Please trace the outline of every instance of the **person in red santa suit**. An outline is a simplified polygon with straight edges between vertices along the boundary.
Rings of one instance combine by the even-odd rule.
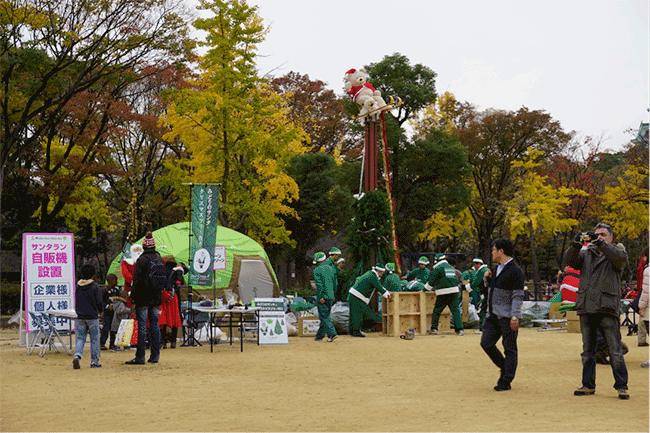
[[[130,308],[132,307],[132,303],[130,294],[132,290],[133,275],[135,268],[135,264],[137,260],[143,252],[142,246],[137,244],[131,246],[130,250],[131,254],[131,258],[126,258],[122,261],[121,265],[121,269],[122,275],[124,279],[124,288],[128,293],[129,295],[127,299],[127,307]]]
[[[170,341],[170,348],[175,349],[178,333],[178,328],[182,326],[182,321],[180,315],[179,292],[179,287],[184,284],[183,275],[189,272],[189,268],[182,264],[177,264],[174,258],[170,256],[164,258],[166,267],[170,273],[171,286],[162,292],[162,303],[159,310],[159,326],[161,331],[162,343],[162,349],[167,349],[167,341]],[[172,330],[168,337],[166,330],[168,326]]]

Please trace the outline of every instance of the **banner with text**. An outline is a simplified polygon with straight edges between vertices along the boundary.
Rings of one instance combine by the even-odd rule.
[[[215,252],[218,221],[219,199],[219,187],[215,185],[193,185],[192,190],[192,214],[190,252],[190,258],[191,262],[189,280],[190,285],[212,286],[213,282],[213,260]]]
[[[73,234],[47,233],[23,233],[23,241],[22,258],[24,281],[24,292],[26,319],[26,332],[34,332],[38,326],[32,322],[29,312],[47,313],[58,310],[74,310],[74,286],[75,282],[74,273],[74,241]],[[68,319],[64,317],[52,316],[58,329],[69,329]]]

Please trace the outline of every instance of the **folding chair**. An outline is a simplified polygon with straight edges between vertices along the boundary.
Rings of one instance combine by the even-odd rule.
[[[29,312],[32,319],[32,324],[38,328],[38,332],[32,340],[31,344],[28,344],[28,348],[27,352],[30,356],[37,344],[40,347],[39,356],[43,357],[47,348],[53,348],[58,354],[59,352],[54,343],[54,337],[52,332],[47,325],[43,314],[30,311]]]
[[[62,341],[61,335],[68,335],[70,331],[66,330],[58,330],[52,320],[51,316],[46,313],[42,313],[42,317],[46,325],[52,336],[51,339],[51,344],[54,345],[54,335],[64,348],[68,355],[72,355],[71,351],[66,344]]]

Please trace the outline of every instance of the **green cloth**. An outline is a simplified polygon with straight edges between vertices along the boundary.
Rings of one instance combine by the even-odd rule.
[[[427,282],[429,278],[430,272],[430,270],[426,267],[422,269],[418,267],[410,271],[406,276],[406,280],[410,281],[414,279],[416,279],[423,283],[423,284]]]
[[[317,300],[324,299],[329,300],[333,300],[335,295],[338,283],[335,271],[327,263],[327,261],[324,261],[313,270],[313,275],[316,286],[316,296]]]
[[[436,296],[436,302],[433,309],[432,316],[431,329],[438,329],[438,324],[440,316],[444,308],[448,306],[454,319],[455,327],[456,331],[462,330],[463,326],[460,311],[460,293],[456,292]],[[458,286],[456,274],[456,269],[445,260],[441,260],[435,264],[431,273],[427,285],[434,290],[449,288]]]
[[[327,299],[322,304],[319,300],[317,304],[317,309],[319,316],[320,323],[319,328],[315,337],[318,339],[321,339],[327,336],[331,338],[337,335],[335,328],[332,321],[330,317],[331,309],[334,300]]]
[[[428,286],[435,290],[453,287],[457,287],[458,285],[455,268],[450,265],[445,259],[435,264],[432,272],[431,272],[427,281]]]
[[[386,293],[386,289],[381,285],[378,275],[375,271],[371,270],[366,272],[362,276],[358,277],[356,281],[350,291],[355,290],[366,298],[370,298],[374,290],[378,290],[382,294]],[[352,296],[356,296],[354,294],[350,293]]]
[[[349,310],[350,308],[348,327],[348,331],[351,336],[357,336],[361,335],[361,330],[364,318],[368,318],[376,322],[381,322],[381,316],[370,308],[364,301],[354,296],[349,296]]]
[[[483,281],[484,276],[488,269],[487,265],[483,264],[475,271],[471,280],[470,281],[470,287],[472,288],[472,292],[470,294],[470,301],[474,304],[477,309],[479,309],[481,298],[481,294],[485,295],[485,289]]]
[[[455,326],[455,330],[458,331],[463,329],[462,317],[460,311],[460,298],[459,293],[452,293],[443,295],[436,296],[436,300],[432,314],[432,318],[431,329],[438,329],[439,319],[444,308],[448,306],[452,314]]]
[[[386,273],[383,279],[383,284],[384,288],[388,291],[395,292],[401,292],[402,288],[401,281],[398,275],[394,273]]]

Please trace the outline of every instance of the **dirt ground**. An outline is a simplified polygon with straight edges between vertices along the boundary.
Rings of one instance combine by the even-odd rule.
[[[649,370],[639,367],[649,357],[648,348],[637,347],[636,336],[623,336],[631,351],[626,355],[631,400],[618,400],[610,367],[598,364],[596,396],[573,397],[573,390],[581,385],[580,335],[561,331],[539,332],[536,327],[519,331],[519,366],[511,392],[493,391],[499,373],[479,346],[480,336],[468,329],[466,335],[417,336],[412,342],[374,333],[364,339],[341,336],[333,343],[317,342],[310,338],[291,337],[289,345],[259,346],[247,341],[241,354],[238,345],[219,344],[211,354],[209,345],[163,350],[159,364],[128,366],[123,363],[133,357],[134,351],[118,353],[102,351],[102,369],[89,369],[88,345],[80,370],[72,370],[72,356],[48,352],[43,358],[18,346],[18,329],[2,330],[0,337],[0,431],[558,431],[649,431]]]

